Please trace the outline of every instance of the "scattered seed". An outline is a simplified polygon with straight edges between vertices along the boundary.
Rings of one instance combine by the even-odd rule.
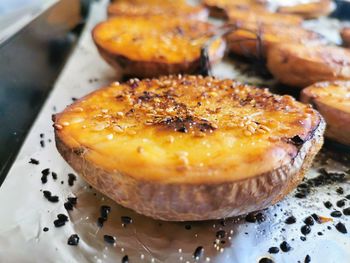
[[[108,235],[104,235],[104,241],[110,244],[114,244],[116,240],[117,239],[113,236]]]
[[[349,216],[350,214],[350,207],[343,209],[343,214],[347,216]]]
[[[100,210],[100,214],[103,219],[107,220],[108,216],[109,212],[110,214],[111,208],[112,207],[104,205],[102,206],[101,206]]]
[[[301,230],[302,234],[307,235],[311,232],[311,229],[309,225],[305,225],[301,227]]]
[[[307,254],[304,260],[304,263],[310,263],[311,261],[311,257],[308,255]]]
[[[76,234],[72,234],[68,239],[67,244],[73,246],[77,246],[79,242],[79,238],[80,239],[78,235]]]
[[[76,175],[75,175],[71,173],[69,173],[68,176],[68,182],[69,186],[73,186],[75,181],[77,180],[77,179]]]
[[[304,221],[305,224],[310,226],[313,225],[314,225],[314,220],[312,216],[309,216],[305,218]]]
[[[327,202],[324,202],[325,207],[329,209],[333,206],[331,202],[329,201],[325,201]]]
[[[39,161],[33,158],[31,158],[29,162],[31,164],[38,165],[39,163]]]
[[[45,232],[49,231],[49,228],[48,227],[44,227],[43,230]]]
[[[340,211],[336,210],[330,213],[332,214],[329,214],[333,217],[341,217],[342,215],[342,213]]]
[[[291,250],[291,246],[285,241],[284,241],[280,244],[280,248],[283,252],[287,252]]]
[[[345,206],[345,201],[346,200],[342,199],[338,201],[337,201],[336,205],[339,207],[341,207]]]
[[[278,253],[280,249],[277,247],[270,247],[268,251],[270,254],[277,254]]]
[[[196,248],[193,255],[195,259],[199,259],[203,254],[204,252],[204,248],[201,246],[200,246]]]
[[[347,229],[345,225],[342,223],[340,222],[335,225],[335,226],[338,231],[344,234],[348,233],[347,232]]]
[[[264,257],[266,258],[261,258],[259,261],[259,263],[274,263],[274,261],[272,259],[268,258]]]
[[[124,263],[129,263],[129,260],[128,255],[126,255],[122,258],[121,262]]]
[[[296,223],[296,218],[293,216],[289,216],[285,221],[286,224],[292,224]]]

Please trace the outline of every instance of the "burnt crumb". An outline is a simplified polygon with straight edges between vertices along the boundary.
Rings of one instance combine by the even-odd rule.
[[[76,234],[72,234],[68,239],[67,244],[73,246],[77,246],[79,242],[79,238],[80,239],[78,235]]]
[[[104,235],[104,240],[106,243],[113,244],[115,243],[116,239],[114,236],[108,235]]]
[[[43,230],[45,232],[49,231],[49,228],[48,227],[44,227]]]
[[[315,177],[310,179],[304,180],[304,182],[297,187],[297,192],[294,197],[301,198],[306,198],[311,192],[312,188],[320,187],[333,184],[345,182],[345,178],[346,174],[344,173],[339,173],[329,172],[322,168],[317,171],[321,174]],[[345,191],[340,186],[337,190],[338,193],[341,194]],[[332,205],[328,201],[323,204],[328,208]]]
[[[191,230],[192,226],[188,224],[186,224],[185,227],[186,230]]]
[[[335,227],[338,231],[344,234],[348,233],[347,232],[347,229],[343,223],[340,222],[336,224]]]
[[[107,220],[101,217],[99,217],[97,221],[97,223],[98,227],[102,228],[104,224],[104,222]]]
[[[121,222],[125,225],[131,224],[133,222],[131,217],[127,216],[121,216]]]
[[[309,226],[314,225],[314,220],[312,216],[309,216],[304,219],[304,223]]]
[[[69,197],[67,198],[68,202],[69,202],[74,205],[78,204],[77,203],[77,197]]]
[[[325,203],[324,201],[324,206],[329,209],[333,206],[331,202],[330,201],[326,201]]]
[[[57,180],[57,173],[53,172],[51,172],[51,177],[52,175],[53,180]]]
[[[285,221],[286,224],[292,224],[296,223],[296,218],[293,216],[289,216]]]
[[[42,175],[48,176],[50,174],[50,170],[51,169],[48,168],[44,169],[41,171]]]
[[[51,202],[55,203],[59,201],[59,197],[57,196],[53,196],[51,192],[46,190],[42,192],[44,193],[43,194],[46,199]]]
[[[350,207],[343,209],[343,214],[347,216],[349,216],[350,214]]]
[[[226,234],[227,233],[223,230],[220,230],[216,232],[216,237],[222,239],[220,238],[225,238]]]
[[[284,241],[280,244],[280,248],[283,252],[287,252],[291,250],[291,246],[285,241]]]
[[[336,190],[337,193],[340,194],[344,194],[344,189],[342,187],[338,187]]]
[[[298,192],[294,195],[296,198],[304,199],[302,198],[306,198],[307,194],[306,193]]]
[[[311,231],[311,229],[309,225],[305,225],[301,227],[301,233],[304,235],[308,235]]]
[[[111,207],[109,206],[104,205],[100,207],[100,214],[103,219],[107,220],[109,214],[111,210]]]
[[[289,139],[291,143],[297,146],[299,146],[303,144],[304,144],[305,141],[298,135],[295,136]]]
[[[67,211],[69,211],[73,210],[74,207],[73,204],[67,201],[67,202],[64,203],[64,206]]]
[[[255,222],[261,223],[265,221],[266,219],[265,215],[264,214],[260,212],[256,213],[252,212],[254,213],[251,213],[247,214],[245,218],[246,222],[253,223],[257,223]]]
[[[41,180],[43,184],[46,184],[48,180],[48,176],[50,172],[50,169],[48,168],[45,169],[40,172],[42,173]]]
[[[38,165],[39,163],[39,161],[33,158],[30,158],[29,164],[30,163],[31,164]]]
[[[59,214],[58,213],[57,218],[62,221],[68,222],[68,217],[66,215],[62,214]]]
[[[46,184],[48,180],[47,179],[47,175],[43,175],[42,174],[41,179],[42,184]]]
[[[259,263],[274,263],[274,261],[272,259],[268,258],[264,257],[266,258],[261,258],[259,261]]]
[[[54,222],[55,227],[60,227],[65,225],[66,221],[61,221],[63,220],[56,219]]]
[[[187,133],[191,130],[204,133],[209,132],[213,132],[216,128],[215,126],[208,121],[203,119],[198,119],[192,116],[188,116],[184,117],[174,116],[176,117],[167,117],[157,123],[158,124],[162,125],[169,128],[174,131],[183,133]]]
[[[342,213],[340,211],[336,210],[330,213],[332,214],[329,214],[333,217],[341,217],[342,215]]]
[[[280,249],[277,247],[270,247],[268,251],[270,254],[277,254],[278,253]]]
[[[304,263],[310,263],[311,261],[311,257],[308,255],[307,254],[304,260]]]
[[[124,263],[129,263],[129,260],[128,255],[126,255],[122,258],[121,262]]]
[[[339,200],[338,200],[336,204],[340,209],[342,207],[345,206],[345,200],[343,199]]]
[[[194,258],[197,259],[198,259],[202,256],[204,252],[204,248],[201,246],[200,246],[196,248],[193,254]]]
[[[304,236],[300,236],[300,240],[302,241],[306,241],[306,237]]]
[[[75,181],[77,180],[77,178],[75,174],[69,173],[68,176],[68,182],[69,186],[73,186]]]
[[[43,149],[45,146],[45,141],[44,140],[40,140],[40,145]]]

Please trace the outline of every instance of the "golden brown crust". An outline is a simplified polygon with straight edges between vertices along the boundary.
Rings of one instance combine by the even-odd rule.
[[[291,14],[298,15],[306,19],[310,19],[317,18],[321,16],[326,16],[330,14],[332,12],[333,8],[333,2],[330,0],[317,0],[319,1],[309,3],[301,4],[290,6],[282,6],[278,8],[277,12],[287,14]]]
[[[341,33],[340,31],[341,36],[344,46],[349,47],[350,47],[350,27],[344,27],[341,31]]]
[[[331,139],[346,145],[350,145],[350,81],[335,81],[333,82],[320,82],[306,88],[301,92],[301,101],[312,104],[322,115],[324,117],[327,124],[326,136]]]
[[[152,16],[150,17],[123,17],[113,18],[99,24],[93,30],[92,35],[95,43],[102,57],[119,72],[132,76],[141,77],[150,77],[162,75],[184,73],[195,73],[199,71],[200,63],[200,50],[202,47],[214,33],[213,26],[207,23],[191,20],[184,20],[162,16]],[[215,63],[223,56],[225,48],[225,43],[221,38],[212,43],[209,49],[209,59],[211,63]],[[124,31],[126,27],[129,31]]]
[[[323,37],[316,32],[304,29],[298,26],[291,26],[285,27],[278,25],[264,25],[258,26],[250,24],[243,24],[240,28],[227,35],[227,41],[228,49],[232,52],[239,55],[247,56],[266,57],[267,53],[267,50],[275,44],[284,43],[317,44],[324,43],[325,41]]]
[[[300,26],[303,20],[300,16],[284,14],[270,12],[262,10],[257,11],[251,10],[230,9],[227,13],[229,21],[239,26],[247,24],[252,24],[257,27],[263,25],[269,25],[290,26]]]
[[[161,1],[150,1],[152,2],[144,1],[140,2],[136,1],[136,3],[132,1],[117,1],[109,5],[107,9],[108,16],[149,16],[158,15],[177,16],[185,18],[198,19],[203,21],[207,19],[209,14],[208,10],[204,7],[200,5],[195,6],[191,6],[185,3],[180,2]]]
[[[284,44],[280,43],[269,50],[267,56],[267,66],[271,73],[281,82],[287,85],[303,88],[319,81],[343,79],[350,79],[350,51],[341,47],[331,46],[312,46],[310,47],[298,44]]]

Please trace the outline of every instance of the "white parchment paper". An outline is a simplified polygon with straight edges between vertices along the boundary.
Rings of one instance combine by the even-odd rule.
[[[267,219],[262,223],[247,223],[243,218],[227,219],[220,221],[173,223],[157,221],[137,214],[119,206],[90,187],[78,178],[73,187],[68,185],[68,173],[74,172],[59,155],[54,145],[51,115],[64,109],[66,105],[72,103],[72,98],[78,98],[117,79],[115,72],[100,58],[91,40],[90,31],[96,23],[105,18],[106,0],[93,4],[91,14],[79,43],[56,83],[53,90],[31,130],[16,160],[0,190],[0,262],[119,262],[127,254],[130,262],[194,262],[193,253],[197,247],[203,246],[204,252],[197,262],[230,262],[245,263],[258,262],[261,257],[268,257],[278,262],[304,262],[305,255],[309,254],[313,262],[350,262],[350,234],[343,234],[337,231],[334,226],[338,221],[344,222],[350,232],[350,220],[344,216],[324,224],[315,224],[304,242],[300,240],[300,228],[305,217],[313,213],[329,217],[331,210],[325,208],[323,202],[329,200],[335,205],[336,201],[342,198],[335,190],[340,186],[344,187],[344,192],[350,194],[348,182],[330,186],[320,187],[311,193],[307,199],[296,199],[292,194],[280,203],[262,212]],[[215,76],[236,78],[248,82],[263,81],[241,74],[230,61],[226,60],[214,68]],[[327,152],[322,154],[323,165],[333,171],[344,171],[349,169],[348,159],[342,162],[334,161],[340,157]],[[268,247],[277,246],[285,239],[293,248],[289,253],[268,254]],[[97,224],[101,205],[111,205],[111,214],[101,229]],[[78,196],[78,202],[74,210],[69,212],[65,210],[63,205],[68,196]],[[54,180],[50,175],[46,184],[41,183],[41,170],[48,168],[58,174],[58,179]],[[69,221],[64,226],[56,228],[53,223],[59,213],[69,215]],[[43,196],[43,190],[49,190],[60,199],[58,203],[50,203]],[[67,246],[67,238],[73,234],[78,234],[80,238],[78,246]],[[106,234],[117,237],[115,245],[107,244],[102,237]],[[297,219],[297,224],[287,225],[283,221],[292,213]],[[120,216],[130,216],[134,222],[126,226],[122,225]],[[225,237],[217,239],[216,234],[220,230],[225,230]],[[40,161],[39,165],[29,164],[30,157]],[[312,169],[307,177],[315,176],[316,172]],[[40,147],[40,139],[45,141],[45,148]],[[350,206],[350,201],[346,199],[346,207]],[[48,227],[50,231],[44,232],[43,227]],[[41,132],[45,137],[40,138]]]

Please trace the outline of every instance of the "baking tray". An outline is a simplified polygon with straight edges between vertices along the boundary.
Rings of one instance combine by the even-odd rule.
[[[329,215],[335,210],[341,211],[350,206],[350,187],[349,182],[350,154],[347,148],[339,148],[333,144],[323,149],[306,177],[304,184],[279,203],[255,214],[234,218],[201,222],[166,222],[154,220],[135,213],[116,204],[108,198],[97,192],[80,179],[61,157],[55,147],[51,115],[62,110],[76,99],[98,88],[118,79],[115,73],[99,56],[92,42],[90,32],[94,25],[105,18],[107,1],[94,2],[86,25],[75,50],[71,55],[24,143],[0,190],[1,223],[0,228],[0,262],[120,262],[127,257],[130,262],[220,262],[255,263],[265,257],[277,262],[304,262],[308,254],[312,262],[342,263],[350,262],[350,233],[343,234],[335,227],[340,221],[350,231],[350,216],[333,217]],[[269,86],[282,94],[286,88],[277,85],[273,80],[257,77],[246,62],[226,58],[223,62],[213,68],[213,74],[219,77],[230,77],[246,82]],[[339,37],[333,33],[341,26],[337,20],[322,19],[316,23],[309,21],[308,26],[320,29],[334,42],[339,41]],[[317,221],[311,227],[311,232],[305,236],[301,231],[305,218],[314,214]],[[98,223],[98,219],[101,215],[101,206],[109,206],[112,210],[102,228]],[[270,247],[280,247],[284,240],[292,247],[287,253],[281,250],[276,254],[269,253]],[[59,213],[69,216],[69,221],[60,227],[55,227],[54,223]],[[66,198],[77,196],[77,203],[69,212],[65,208]],[[80,239],[77,246],[68,246],[67,241],[72,234],[77,234]],[[44,191],[48,191],[59,198],[58,202],[49,202],[44,196]],[[104,240],[104,234],[117,238],[113,245]],[[295,216],[296,222],[290,225],[284,221],[291,216]],[[328,208],[323,204],[329,200],[333,207]]]

